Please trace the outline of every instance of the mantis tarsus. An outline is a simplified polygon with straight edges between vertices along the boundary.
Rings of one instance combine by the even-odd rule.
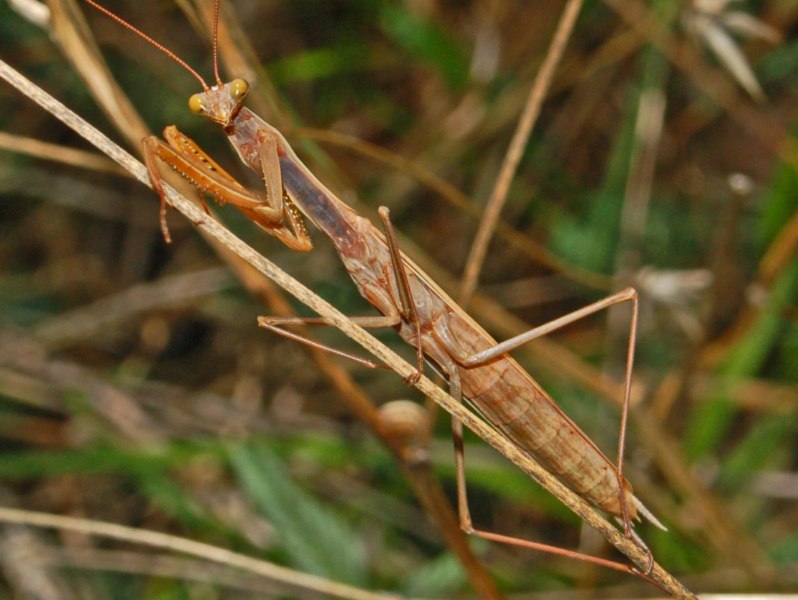
[[[399,249],[386,207],[379,210],[385,234],[328,190],[299,159],[281,133],[242,104],[250,88],[242,78],[224,84],[218,74],[214,33],[214,66],[216,85],[210,86],[176,55],[94,1],[85,0],[169,55],[197,78],[204,89],[189,100],[191,110],[219,124],[244,163],[263,178],[266,194],[262,196],[247,190],[173,125],[164,130],[165,142],[151,135],[142,141],[152,183],[162,200],[161,222],[165,238],[169,239],[165,218],[165,194],[158,167],[162,161],[196,186],[201,195],[208,192],[220,203],[232,204],[250,219],[294,250],[308,251],[312,246],[302,219],[303,215],[329,237],[361,294],[381,313],[381,317],[354,318],[363,326],[392,327],[417,350],[419,376],[426,361],[448,380],[452,397],[468,400],[482,416],[523,450],[535,456],[562,481],[594,505],[621,520],[626,535],[645,548],[633,531],[631,522],[642,515],[656,525],[662,526],[635,496],[623,473],[624,434],[629,401],[638,307],[637,293],[630,288],[498,344]],[[511,350],[584,317],[625,301],[633,305],[626,365],[624,403],[617,465],[613,464],[516,361],[507,355]],[[458,502],[461,526],[465,531],[485,538],[574,557],[646,577],[626,565],[538,543],[473,529],[466,494],[461,424],[453,420],[456,455]],[[307,343],[305,339],[284,330],[285,325],[318,323],[319,319],[260,317],[260,326]]]

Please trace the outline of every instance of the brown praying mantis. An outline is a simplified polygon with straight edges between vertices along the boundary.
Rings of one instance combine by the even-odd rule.
[[[629,288],[498,344],[399,249],[387,207],[379,208],[384,233],[338,198],[304,165],[280,132],[243,105],[250,86],[241,78],[224,84],[219,76],[216,47],[219,1],[215,1],[214,52],[215,85],[208,86],[199,74],[168,49],[93,0],[86,1],[164,52],[200,80],[203,91],[190,97],[189,109],[219,124],[243,162],[263,179],[266,194],[261,195],[246,189],[173,125],[164,130],[165,142],[152,135],[142,141],[152,184],[161,197],[161,225],[166,241],[170,241],[166,220],[166,196],[158,164],[164,163],[194,185],[201,195],[210,193],[220,204],[232,204],[252,221],[295,251],[309,251],[312,247],[302,216],[326,233],[362,296],[382,314],[376,317],[356,317],[352,320],[363,326],[394,328],[417,352],[417,373],[409,379],[419,378],[426,362],[446,379],[453,398],[467,401],[494,427],[525,452],[541,461],[559,480],[596,507],[617,518],[623,524],[624,534],[649,552],[633,530],[632,522],[641,516],[665,529],[634,494],[631,485],[624,476],[623,456],[631,383],[638,312],[638,294]],[[631,320],[625,371],[625,384],[617,463],[613,463],[508,353],[530,341],[611,306],[627,302],[631,304]],[[453,419],[452,427],[455,446],[458,506],[462,529],[482,538],[578,558],[648,578],[646,574],[623,564],[535,542],[475,529],[468,509],[461,423]],[[323,319],[260,317],[260,326],[304,343],[317,344],[283,328],[290,324],[326,324]],[[381,365],[325,347],[373,368]]]

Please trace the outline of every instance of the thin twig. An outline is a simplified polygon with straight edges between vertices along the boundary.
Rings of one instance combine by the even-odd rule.
[[[110,74],[109,69],[98,50],[81,11],[77,8],[75,0],[50,0],[52,33],[63,47],[69,49],[65,54],[95,96],[100,99],[99,105],[112,122],[126,124],[120,130],[131,147],[138,148],[142,138],[149,134],[148,128],[124,93]]]
[[[130,287],[117,294],[103,298],[74,310],[45,320],[35,328],[34,335],[38,341],[45,343],[51,349],[66,346],[113,327],[117,323],[135,315],[158,309],[185,304],[230,286],[235,282],[226,269],[213,268],[200,271],[164,277],[153,283],[144,283]]]
[[[37,562],[43,566],[96,571],[113,572],[197,582],[207,583],[218,588],[224,587],[251,594],[258,594],[262,597],[287,597],[294,588],[258,576],[235,571],[224,565],[209,564],[206,560],[156,553],[151,550],[144,551],[104,550],[92,547],[77,547],[73,545],[67,548],[50,546],[43,546],[38,549]]]
[[[428,377],[422,376],[415,385],[422,393],[431,398],[567,506],[635,564],[640,571],[649,571],[646,578],[677,598],[696,598],[677,580],[656,562],[648,570],[650,555],[642,550],[636,542],[626,537],[583,499],[564,485],[536,461],[433,383]],[[168,203],[191,221],[200,230],[219,241],[240,257],[372,354],[406,380],[416,373],[416,368],[354,323],[339,311],[242,241],[206,214],[191,201],[166,185]],[[124,167],[145,185],[150,185],[146,167],[99,131],[5,63],[0,60],[0,76]],[[641,573],[630,568],[630,573]]]
[[[478,220],[481,215],[473,200],[454,186],[427,168],[390,150],[341,132],[302,127],[293,129],[291,133],[298,138],[306,138],[347,149],[386,165],[413,178],[421,184],[437,194],[452,206]],[[552,270],[560,272],[572,280],[587,287],[599,290],[609,290],[613,279],[599,273],[591,272],[570,264],[550,252],[540,243],[513,228],[507,223],[500,220],[496,224],[496,232],[502,240],[537,263]]]
[[[473,294],[483,265],[487,250],[514,177],[557,66],[561,59],[582,5],[582,0],[570,0],[565,8],[544,61],[535,80],[490,197],[466,263],[459,294],[459,302],[465,309]]]
[[[353,600],[385,600],[396,596],[375,593],[277,565],[207,544],[159,532],[128,527],[112,523],[9,508],[0,507],[0,521],[17,524],[73,531],[91,535],[96,535],[169,550],[238,568],[281,582],[297,587],[320,592],[329,596]]]
[[[119,165],[103,156],[58,144],[49,143],[36,139],[0,131],[0,149],[6,151],[64,164],[74,167],[127,176],[130,174],[119,166]]]

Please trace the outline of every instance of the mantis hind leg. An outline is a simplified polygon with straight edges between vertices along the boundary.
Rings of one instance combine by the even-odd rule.
[[[453,336],[448,336],[442,321],[438,321],[433,328],[433,334],[449,352],[453,362],[446,368],[450,384],[450,392],[455,399],[462,401],[462,389],[458,368],[472,368],[485,364],[530,341],[594,313],[623,302],[632,301],[632,314],[627,352],[623,405],[618,447],[618,458],[615,469],[619,490],[619,504],[625,535],[636,542],[650,557],[648,569],[653,565],[653,555],[632,529],[630,511],[625,492],[625,478],[623,474],[623,459],[631,393],[631,383],[638,316],[638,294],[634,289],[628,288],[581,309],[517,336],[479,353],[465,354]],[[544,544],[474,529],[468,506],[465,478],[464,453],[461,422],[451,419],[456,462],[458,505],[462,529],[483,538],[581,559],[614,569],[641,574],[635,569],[627,565]],[[387,207],[380,207],[379,215],[383,223],[394,269],[398,284],[400,304],[399,310],[402,318],[415,326],[417,339],[420,339],[420,326],[405,266],[401,256]],[[423,371],[423,354],[419,343],[418,356],[418,376]]]
[[[634,541],[649,557],[648,571],[653,565],[653,557],[650,551],[633,530],[630,515],[635,514],[630,509],[625,491],[624,463],[623,459],[631,394],[632,371],[634,362],[634,351],[638,318],[638,294],[634,289],[629,288],[594,303],[479,352],[468,354],[460,346],[443,319],[436,321],[433,328],[433,335],[447,350],[453,364],[448,367],[451,393],[456,400],[462,399],[459,369],[471,369],[486,364],[530,341],[547,334],[587,316],[623,302],[632,302],[632,310],[626,360],[622,409],[617,462],[614,467],[618,483],[618,502],[625,535]],[[483,538],[582,559],[611,568],[632,572],[645,577],[644,573],[622,564],[547,545],[493,533],[474,530],[472,525],[466,497],[462,425],[453,419],[452,427],[455,449],[458,484],[458,502],[461,518],[461,526],[468,531]]]
[[[573,559],[581,560],[607,568],[637,575],[648,580],[647,574],[639,572],[632,566],[603,558],[551,545],[474,528],[468,501],[465,468],[465,457],[462,422],[452,416],[451,422],[452,434],[455,453],[456,481],[458,511],[461,528],[468,534],[491,541],[544,552]],[[450,395],[462,403],[462,390],[457,366],[451,365],[449,374]]]

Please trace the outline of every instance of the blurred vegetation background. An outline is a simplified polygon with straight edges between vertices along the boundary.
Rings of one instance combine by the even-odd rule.
[[[641,596],[657,590],[630,576],[547,555],[471,540],[470,556],[440,499],[454,500],[454,471],[447,418],[421,410],[425,402],[395,374],[313,355],[297,344],[256,328],[256,316],[280,312],[291,303],[208,243],[173,211],[168,217],[174,243],[167,246],[159,233],[156,195],[124,175],[48,114],[5,85],[0,86],[0,278],[0,496],[2,505],[101,520],[180,535],[362,588],[423,597]],[[640,497],[671,529],[639,528],[657,559],[697,592],[787,590],[798,583],[798,311],[798,149],[795,138],[798,79],[798,5],[792,0],[744,2],[586,1],[509,195],[471,313],[498,339],[564,314],[625,286],[637,286],[642,296],[633,414],[627,446],[628,475]],[[363,0],[346,2],[229,0],[223,3],[222,74],[253,81],[251,107],[282,130],[320,179],[372,220],[379,205],[389,205],[405,251],[454,295],[482,210],[562,9],[562,2]],[[197,81],[162,54],[84,4],[69,0],[0,2],[0,55],[7,61],[134,153],[145,133],[174,123],[231,172],[257,189],[218,130],[186,110]],[[54,598],[320,597],[306,589],[153,549],[83,535],[4,525],[0,537],[3,597]],[[619,387],[629,316],[624,308],[580,322],[516,353],[519,359],[611,457],[617,444]],[[552,498],[473,436],[466,439],[472,509],[477,527],[613,557],[607,547]],[[217,210],[232,230],[347,314],[373,314],[317,231],[312,254],[293,254],[228,207]],[[208,1],[106,2],[210,78]],[[358,351],[335,329],[311,333],[334,347]],[[412,358],[393,331],[378,336]],[[428,444],[414,427],[434,431]]]

